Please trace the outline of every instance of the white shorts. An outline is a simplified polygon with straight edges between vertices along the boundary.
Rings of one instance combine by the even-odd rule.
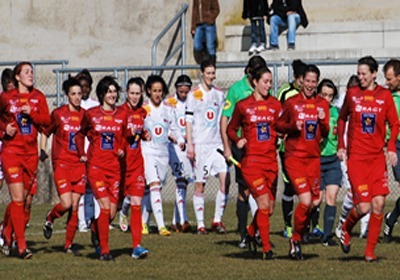
[[[168,163],[168,156],[163,156],[147,155],[143,154],[146,183],[148,185],[152,184],[151,183],[159,181],[162,185],[164,184],[167,177],[168,169],[169,168]]]
[[[194,174],[193,167],[189,159],[187,158],[186,151],[181,151],[178,144],[174,144],[170,142],[168,146],[169,154],[169,163],[171,168],[172,174],[173,175],[175,179],[182,178],[184,178],[190,182],[192,182],[194,177]]]
[[[225,172],[229,172],[229,168],[223,155],[217,152],[218,147],[222,150],[222,145],[208,144],[196,144],[195,147],[196,160],[195,167],[195,182],[205,182],[210,175],[215,176],[221,173]]]
[[[343,186],[346,190],[351,189],[351,185],[348,176],[347,167],[347,163],[346,161],[342,161],[340,162],[342,173],[342,188]]]

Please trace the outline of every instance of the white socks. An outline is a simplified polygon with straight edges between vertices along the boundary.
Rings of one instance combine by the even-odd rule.
[[[228,199],[228,195],[224,194],[219,189],[216,196],[215,205],[215,209],[214,218],[213,222],[221,222],[221,221],[225,208]]]
[[[197,228],[205,227],[204,222],[204,194],[195,192],[193,198],[193,204],[196,218],[197,222]]]
[[[150,199],[151,205],[156,222],[159,230],[164,227],[165,227],[163,214],[162,201],[160,189],[161,191],[161,189],[159,185],[155,185],[157,186],[150,187]]]

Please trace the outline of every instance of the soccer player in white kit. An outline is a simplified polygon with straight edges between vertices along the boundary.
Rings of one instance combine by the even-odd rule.
[[[192,90],[188,96],[186,111],[186,122],[187,154],[188,158],[194,161],[195,171],[195,190],[193,198],[193,202],[197,223],[197,230],[198,234],[208,234],[204,224],[204,190],[205,184],[209,175],[218,175],[220,184],[219,189],[217,193],[214,218],[210,229],[219,233],[226,233],[225,225],[221,221],[228,197],[228,188],[230,181],[227,165],[224,156],[219,153],[216,149],[223,149],[222,140],[219,131],[221,130],[219,125],[224,103],[224,95],[222,91],[213,85],[216,75],[216,68],[212,61],[206,60],[200,64],[202,80],[200,85]]]
[[[155,217],[158,229],[160,235],[169,237],[170,233],[165,226],[162,205],[161,190],[167,176],[169,159],[168,144],[170,138],[180,146],[182,150],[185,148],[184,140],[177,126],[172,105],[163,100],[168,92],[168,88],[162,77],[157,75],[150,75],[147,80],[145,87],[147,96],[151,99],[144,101],[143,108],[147,111],[147,115],[144,125],[144,129],[151,133],[151,141],[144,141],[142,144],[142,152],[144,161],[146,182],[149,188],[150,194],[146,193],[142,201],[143,212],[142,217],[143,228],[142,235],[148,230],[147,220],[148,221],[149,197],[152,211]]]
[[[193,181],[193,176],[194,176],[192,164],[186,155],[186,150],[182,151],[178,144],[171,141],[169,144],[169,161],[172,173],[175,179],[176,187],[174,213],[171,229],[177,232],[191,232],[191,226],[188,220],[186,208],[186,201],[187,185]],[[189,76],[183,74],[178,77],[175,83],[176,93],[173,97],[167,98],[167,102],[173,106],[177,124],[184,139],[186,135],[186,125],[185,116],[187,96],[190,91],[192,86],[192,82]]]

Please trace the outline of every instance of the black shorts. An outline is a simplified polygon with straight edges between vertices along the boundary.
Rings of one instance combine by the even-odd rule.
[[[235,158],[240,163],[243,157],[243,150],[238,148],[236,145],[237,144],[232,143],[231,148],[233,158]],[[247,188],[244,180],[242,174],[241,169],[235,166],[235,179],[237,183],[243,187],[245,187]]]
[[[321,190],[325,190],[327,185],[336,185],[341,186],[342,178],[342,172],[339,157],[338,159],[337,155],[332,155],[334,156],[321,156],[320,163],[321,161],[321,184],[320,188]]]

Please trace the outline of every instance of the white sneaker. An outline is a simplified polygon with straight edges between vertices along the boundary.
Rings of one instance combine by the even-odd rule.
[[[257,51],[257,47],[256,43],[253,43],[250,48],[248,52],[250,53],[248,54],[251,54]]]
[[[335,229],[335,234],[338,239],[342,238],[341,237],[342,221],[341,223],[340,219]]]
[[[266,49],[265,43],[261,43],[256,49],[257,53],[259,53],[265,51]]]
[[[86,223],[80,223],[78,227],[78,231],[81,232],[88,232],[88,227],[87,229]]]
[[[122,213],[122,212],[121,210],[119,217],[119,226],[121,231],[123,232],[127,232],[128,230],[128,221],[127,216]]]

